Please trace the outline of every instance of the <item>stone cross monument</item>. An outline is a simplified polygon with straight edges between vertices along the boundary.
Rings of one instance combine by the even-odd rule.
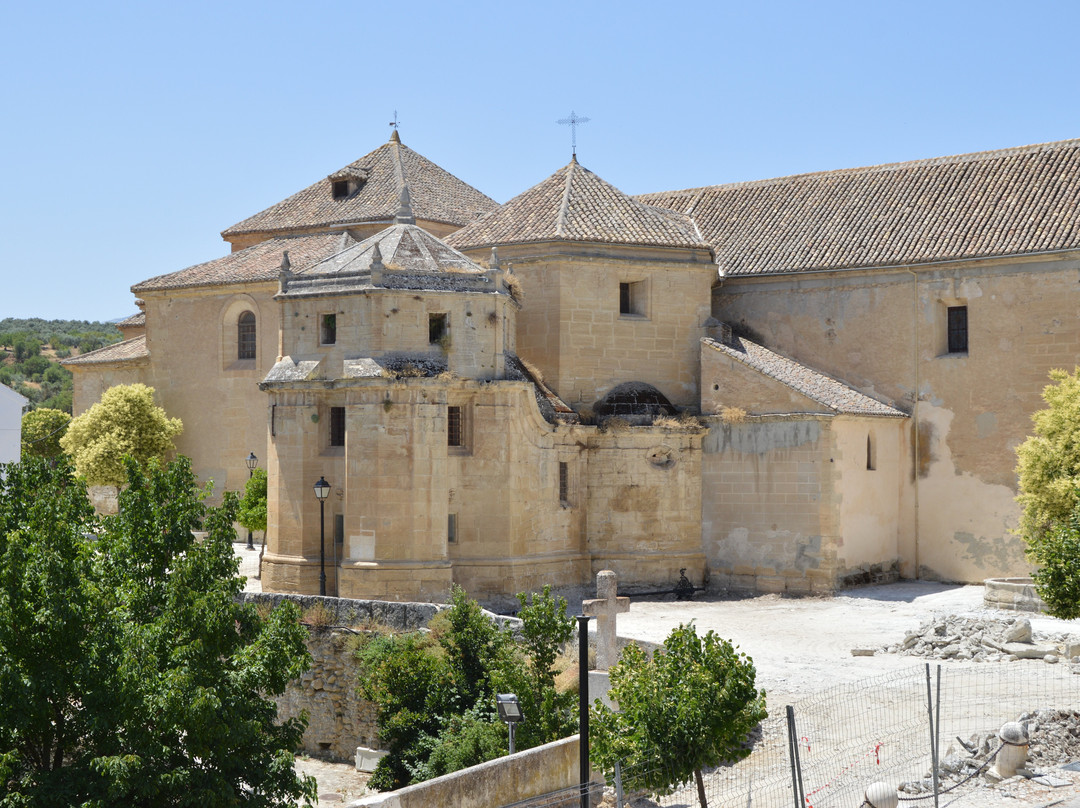
[[[597,618],[597,657],[596,670],[608,671],[618,660],[616,625],[616,614],[629,611],[629,597],[617,597],[617,574],[610,570],[602,570],[597,575],[597,598],[583,601],[583,615]]]

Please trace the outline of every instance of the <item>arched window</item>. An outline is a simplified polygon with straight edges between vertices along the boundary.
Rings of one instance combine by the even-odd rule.
[[[238,324],[237,359],[243,360],[256,358],[256,317],[251,311],[245,311],[238,317]]]

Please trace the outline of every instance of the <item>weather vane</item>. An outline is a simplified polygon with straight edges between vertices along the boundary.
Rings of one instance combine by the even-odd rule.
[[[398,119],[398,112],[395,108],[393,116],[393,120],[388,124],[393,127],[394,131],[397,131],[400,123]]]
[[[579,116],[572,110],[569,117],[557,120],[557,124],[562,125],[570,125],[572,133],[572,150],[573,156],[576,160],[576,129],[577,125],[587,123],[591,120],[587,117]]]

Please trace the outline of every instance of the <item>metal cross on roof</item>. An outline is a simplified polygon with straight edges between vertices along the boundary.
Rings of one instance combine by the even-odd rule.
[[[398,111],[394,109],[393,120],[389,124],[397,132],[400,122],[398,119]]]
[[[579,116],[572,110],[568,118],[558,119],[557,124],[562,125],[570,125],[572,132],[572,150],[573,156],[576,160],[576,129],[577,125],[586,123],[591,120],[587,117]]]

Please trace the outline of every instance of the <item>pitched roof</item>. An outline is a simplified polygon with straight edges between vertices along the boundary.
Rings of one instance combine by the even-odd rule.
[[[363,222],[393,221],[402,187],[406,182],[412,193],[413,208],[418,219],[461,226],[473,221],[477,215],[497,208],[496,202],[400,142],[396,132],[390,141],[356,161],[284,200],[226,229],[221,235],[226,238],[239,234],[295,230]],[[353,179],[360,187],[345,198],[335,199],[332,188],[333,181]]]
[[[339,232],[302,236],[284,236],[270,239],[248,248],[205,263],[143,281],[131,287],[134,293],[239,283],[277,280],[283,251],[289,250],[290,259],[295,266],[303,266],[322,259],[356,243],[348,234]]]
[[[715,252],[717,262],[727,275],[752,275],[810,270],[907,265],[933,261],[1016,255],[1080,248],[1080,139],[1003,150],[636,196],[642,202],[671,208],[692,216]]]
[[[727,342],[708,338],[701,339],[703,344],[736,360],[759,372],[784,384],[799,393],[840,414],[867,415],[906,417],[903,412],[867,396],[833,379],[746,339],[733,335]]]
[[[326,294],[341,294],[375,287],[431,290],[496,291],[499,287],[487,278],[485,269],[415,224],[398,223],[294,273],[286,274],[280,294],[290,297]]]
[[[115,323],[116,327],[122,330],[126,328],[145,327],[145,313],[141,311]]]
[[[78,365],[88,365],[134,361],[146,358],[150,355],[146,345],[146,338],[144,334],[135,338],[112,344],[68,359],[62,360],[60,364],[67,366]]]
[[[684,214],[651,206],[629,197],[574,161],[491,213],[447,237],[447,243],[460,249],[501,244],[553,241],[589,242],[708,248],[692,219]]]

